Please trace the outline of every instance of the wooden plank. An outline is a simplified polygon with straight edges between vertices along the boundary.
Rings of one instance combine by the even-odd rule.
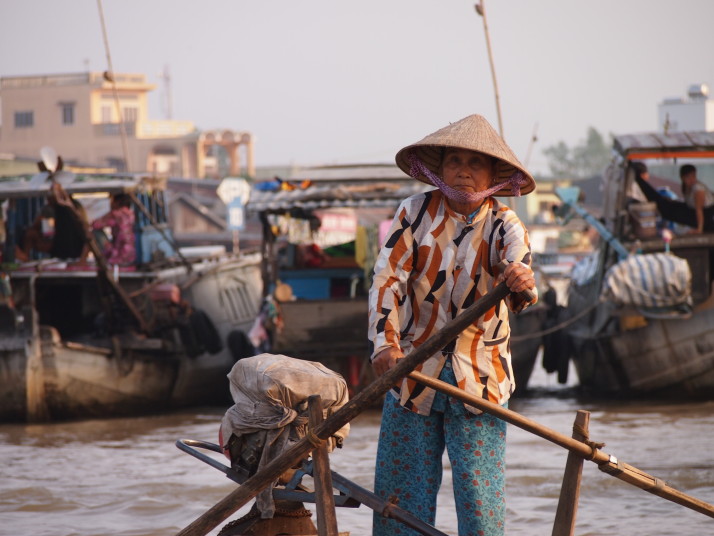
[[[321,444],[312,450],[313,466],[313,475],[315,486],[318,536],[338,536],[338,531],[333,490],[332,478],[327,449],[325,441],[320,440]],[[323,421],[323,413],[320,395],[313,395],[308,398],[309,410],[309,434],[313,432]]]
[[[556,513],[552,536],[573,536],[574,532],[584,461],[582,457],[570,451],[568,455]],[[583,410],[578,410],[574,423],[572,437],[579,441],[587,441],[589,434],[589,427],[590,413]]]

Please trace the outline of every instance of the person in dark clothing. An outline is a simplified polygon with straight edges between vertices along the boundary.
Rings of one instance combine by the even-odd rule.
[[[23,242],[23,247],[16,250],[16,258],[21,261],[28,261],[32,250],[47,253],[52,257],[63,259],[84,259],[87,253],[85,228],[86,214],[81,204],[76,201],[57,183],[53,183],[48,193],[47,203],[26,233]]]
[[[634,162],[632,166],[635,173],[635,181],[649,201],[656,203],[659,212],[664,219],[693,228],[692,232],[714,232],[714,204],[701,207],[701,211],[699,217],[697,207],[692,204],[682,201],[669,199],[658,192],[647,180],[648,172],[646,165],[641,162]],[[682,181],[684,191],[686,187],[686,182],[693,172],[694,166],[685,165],[680,168],[680,177]],[[694,180],[697,185],[702,184]]]

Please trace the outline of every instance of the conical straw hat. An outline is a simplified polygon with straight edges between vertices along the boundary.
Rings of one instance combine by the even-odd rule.
[[[396,163],[406,174],[411,175],[408,155],[412,150],[428,169],[441,177],[440,168],[444,148],[454,148],[465,149],[487,154],[493,157],[497,160],[496,184],[507,182],[515,172],[520,171],[527,183],[522,185],[520,189],[521,196],[527,194],[535,190],[535,182],[532,176],[523,166],[506,143],[497,133],[483,116],[477,115],[470,115],[427,136],[421,140],[402,149],[396,154]],[[500,196],[514,196],[513,184],[509,184],[493,195]],[[421,173],[414,178],[428,184],[432,184],[430,180]]]

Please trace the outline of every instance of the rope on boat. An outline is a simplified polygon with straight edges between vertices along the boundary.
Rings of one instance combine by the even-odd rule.
[[[591,461],[594,461],[597,451],[603,448],[606,444],[603,442],[597,442],[590,440],[589,436],[589,432],[588,428],[581,425],[577,423],[574,423],[573,428],[573,433],[581,436],[583,438],[579,440],[584,443],[590,447],[592,451],[590,455],[585,458]]]
[[[513,336],[510,338],[511,342],[518,342],[523,340],[527,340],[544,336],[556,332],[573,323],[589,313],[599,305],[599,301],[586,308],[574,316],[559,324],[550,328],[536,332],[527,335]]]

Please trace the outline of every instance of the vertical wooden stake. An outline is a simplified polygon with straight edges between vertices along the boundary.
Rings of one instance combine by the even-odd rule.
[[[338,532],[333,490],[333,486],[328,454],[324,439],[322,444],[312,450],[313,466],[313,477],[315,485],[318,536],[338,536]],[[309,406],[309,429],[311,434],[323,421],[321,398],[318,394],[308,398]]]
[[[579,497],[584,458],[570,451],[568,455],[553,529],[552,536],[574,536],[575,522]],[[574,423],[572,438],[581,441],[588,439],[588,433],[590,415],[589,411],[578,410]]]

